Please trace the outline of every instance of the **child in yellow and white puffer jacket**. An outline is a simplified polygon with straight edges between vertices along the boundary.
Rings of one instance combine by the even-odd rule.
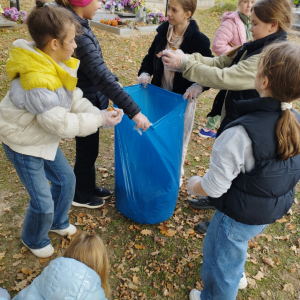
[[[79,64],[78,60],[71,57],[76,47],[74,39],[78,26],[71,13],[65,9],[44,4],[42,0],[37,0],[37,6],[30,14],[27,21],[29,31],[34,42],[29,43],[24,40],[18,40],[13,43],[14,48],[10,51],[6,69],[9,79],[12,80],[10,90],[0,103],[0,138],[7,157],[14,165],[21,181],[30,195],[30,199],[23,225],[22,234],[22,240],[35,256],[46,257],[53,255],[54,250],[47,235],[49,231],[64,235],[76,233],[76,227],[69,224],[68,213],[73,199],[75,187],[75,177],[71,167],[58,146],[61,138],[71,138],[77,136],[85,136],[97,131],[100,126],[107,128],[118,124],[122,119],[123,111],[118,109],[114,111],[101,111],[95,107],[87,100],[83,98],[81,90],[76,87],[77,80],[76,75]]]

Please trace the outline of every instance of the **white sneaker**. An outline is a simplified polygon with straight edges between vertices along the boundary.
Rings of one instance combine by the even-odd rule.
[[[50,230],[50,232],[53,232],[58,234],[62,236],[67,236],[69,234],[72,236],[73,235],[77,232],[77,228],[74,225],[70,224],[68,225],[70,226],[64,229],[56,230]]]
[[[189,300],[200,300],[201,291],[200,293],[200,291],[196,289],[192,289],[189,294]]]
[[[22,241],[23,244],[36,256],[40,258],[46,258],[52,256],[53,252],[54,254],[54,249],[52,245],[50,244],[40,249],[32,249],[30,248]]]
[[[243,272],[243,276],[240,281],[239,284],[239,289],[245,289],[247,286],[247,279],[245,275],[245,272]]]

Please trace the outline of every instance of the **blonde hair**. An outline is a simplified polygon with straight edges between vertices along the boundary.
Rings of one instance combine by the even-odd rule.
[[[254,12],[258,19],[265,23],[271,23],[275,22],[278,23],[278,31],[288,31],[291,26],[293,18],[292,8],[291,4],[289,0],[259,0],[251,7],[251,12]],[[232,57],[236,54],[237,51],[241,49],[242,45],[233,49],[226,54],[227,56]]]
[[[76,234],[76,235],[62,257],[71,258],[81,262],[95,271],[99,276],[101,280],[101,285],[105,292],[106,298],[109,298],[111,291],[107,279],[109,271],[109,265],[107,251],[105,246],[102,240],[98,236],[84,232],[80,232]]]
[[[267,77],[268,79],[268,88],[271,92],[273,97],[282,102],[291,102],[300,97],[300,87],[299,83],[300,79],[300,46],[287,42],[281,42],[279,43],[274,43],[266,47],[263,51],[259,61],[258,76]],[[277,154],[281,160],[285,160],[296,155],[300,154],[300,126],[294,113],[290,109],[286,109],[283,113],[276,126],[276,132],[278,143]]]

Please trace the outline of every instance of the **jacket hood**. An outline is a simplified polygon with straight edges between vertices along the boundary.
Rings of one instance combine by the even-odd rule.
[[[101,282],[100,278],[96,272],[82,263],[74,259],[61,257],[52,261],[44,270],[33,282],[33,283],[19,293],[14,300],[25,300],[29,299],[40,300],[87,300],[107,300],[104,291],[101,286]]]
[[[221,22],[225,22],[223,21],[230,19],[234,21],[236,20],[234,19],[238,19],[236,18],[240,19],[238,10],[234,11],[228,12],[226,12],[222,15]]]
[[[22,87],[26,90],[37,88],[46,88],[53,91],[64,86],[69,90],[74,91],[77,83],[77,70],[79,66],[79,62],[77,59],[73,58],[67,61],[62,62],[58,64],[48,55],[37,48],[35,46],[34,42],[28,42],[25,40],[20,39],[12,43],[14,47],[9,53],[9,58],[6,65],[6,71],[10,80],[12,80],[17,77],[20,77]]]

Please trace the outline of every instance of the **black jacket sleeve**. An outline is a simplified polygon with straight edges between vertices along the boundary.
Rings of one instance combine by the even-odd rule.
[[[129,94],[124,91],[122,87],[121,88],[117,81],[119,79],[108,69],[103,59],[102,55],[100,55],[92,39],[88,36],[84,34],[85,35],[80,36],[77,42],[78,47],[76,50],[76,55],[80,62],[80,70],[86,75],[102,94],[103,94],[113,101],[119,108],[123,109],[125,114],[131,118],[135,116],[141,110],[137,104],[133,100]]]
[[[141,64],[140,71],[139,69],[138,76],[140,76],[143,72],[148,73],[151,77],[153,74],[153,63],[158,40],[159,39],[158,35],[156,35],[153,42],[152,42],[151,46],[148,51],[148,53],[144,58]]]

